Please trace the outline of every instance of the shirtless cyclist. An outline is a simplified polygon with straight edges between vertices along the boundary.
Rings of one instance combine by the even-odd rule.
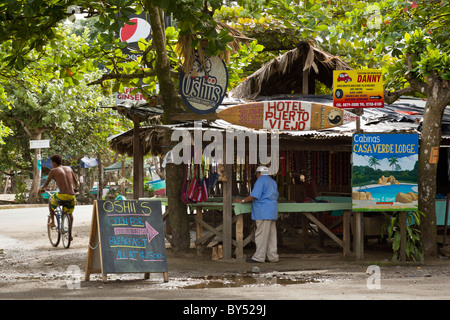
[[[68,166],[62,166],[62,159],[60,155],[56,154],[50,157],[53,169],[50,172],[47,179],[41,188],[41,192],[45,192],[45,189],[53,178],[55,180],[59,189],[59,192],[51,196],[49,204],[49,209],[51,217],[51,221],[48,225],[52,227],[56,227],[54,220],[55,213],[54,209],[58,206],[57,199],[63,201],[70,202],[70,204],[63,207],[69,215],[72,224],[73,226],[73,217],[72,213],[74,210],[76,203],[75,194],[78,187],[78,182],[72,169]]]

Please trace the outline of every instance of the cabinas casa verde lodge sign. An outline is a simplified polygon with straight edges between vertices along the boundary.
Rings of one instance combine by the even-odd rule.
[[[197,54],[192,68],[188,75],[181,71],[180,74],[179,84],[182,98],[187,107],[193,112],[199,114],[206,114],[215,111],[222,102],[227,90],[228,80],[228,74],[224,61],[218,57],[205,57],[205,62],[203,66],[201,63],[198,54]]]

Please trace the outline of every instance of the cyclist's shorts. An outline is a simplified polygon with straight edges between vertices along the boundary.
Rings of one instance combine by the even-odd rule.
[[[70,201],[70,204],[66,205],[64,205],[64,210],[70,214],[73,212],[76,204],[76,200],[75,195],[57,193],[51,196],[50,200],[50,204],[53,210],[54,209],[55,209],[58,205],[57,199],[61,201]]]

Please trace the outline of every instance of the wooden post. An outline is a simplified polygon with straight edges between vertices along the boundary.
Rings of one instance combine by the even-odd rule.
[[[103,193],[102,195],[103,189],[103,166],[101,161],[101,157],[100,153],[97,153],[98,171],[98,180],[97,195],[97,199],[100,200],[102,199]]]
[[[232,253],[232,191],[232,164],[225,163],[224,168],[224,175],[227,181],[223,181],[223,259],[231,259]]]
[[[137,200],[144,196],[143,189],[143,179],[144,175],[143,168],[143,150],[140,139],[140,127],[139,120],[134,120],[133,141],[133,198]]]
[[[236,240],[237,244],[236,253],[236,259],[241,262],[244,258],[243,253],[244,242],[243,235],[243,227],[244,223],[243,218],[244,214],[241,214],[237,216],[236,227]]]
[[[346,210],[344,211],[343,222],[343,253],[344,257],[348,257],[351,253],[350,246],[350,227],[351,211]]]
[[[447,193],[446,202],[446,206],[444,220],[444,226],[443,243],[443,247],[447,246],[446,245],[447,230],[448,222],[447,224],[448,219],[449,201],[450,193]]]
[[[363,260],[364,258],[364,243],[363,222],[363,213],[361,212],[356,212],[355,223],[355,245],[356,259],[359,260]]]
[[[406,261],[406,213],[405,211],[401,211],[400,214],[400,233],[401,237],[400,242],[400,257],[402,261]]]
[[[203,234],[203,226],[199,223],[197,221],[196,226],[196,234],[197,234],[196,238],[197,240],[201,238]],[[202,220],[203,218],[203,214],[202,207],[197,207],[196,210],[196,214],[198,219]],[[202,245],[198,244],[196,250],[197,248],[197,255],[200,256],[201,256],[201,246]]]
[[[303,214],[301,215],[302,219],[302,234],[303,250],[305,252],[309,245],[308,235],[309,229],[309,221],[305,215]]]
[[[308,95],[309,87],[309,80],[308,76],[309,70],[308,68],[307,70],[303,71],[302,77],[303,75],[302,83],[303,87],[302,88],[302,92],[304,95]]]

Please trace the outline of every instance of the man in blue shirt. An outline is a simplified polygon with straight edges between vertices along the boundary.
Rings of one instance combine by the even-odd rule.
[[[268,175],[269,169],[264,166],[259,166],[256,171],[257,180],[250,195],[245,198],[239,199],[235,199],[234,202],[239,203],[244,203],[252,201],[252,219],[256,221],[256,230],[255,235],[256,251],[254,255],[245,261],[254,263],[259,262],[261,263],[266,261],[275,262],[279,260],[277,252],[277,240],[276,221],[278,217],[278,188],[276,182]]]

